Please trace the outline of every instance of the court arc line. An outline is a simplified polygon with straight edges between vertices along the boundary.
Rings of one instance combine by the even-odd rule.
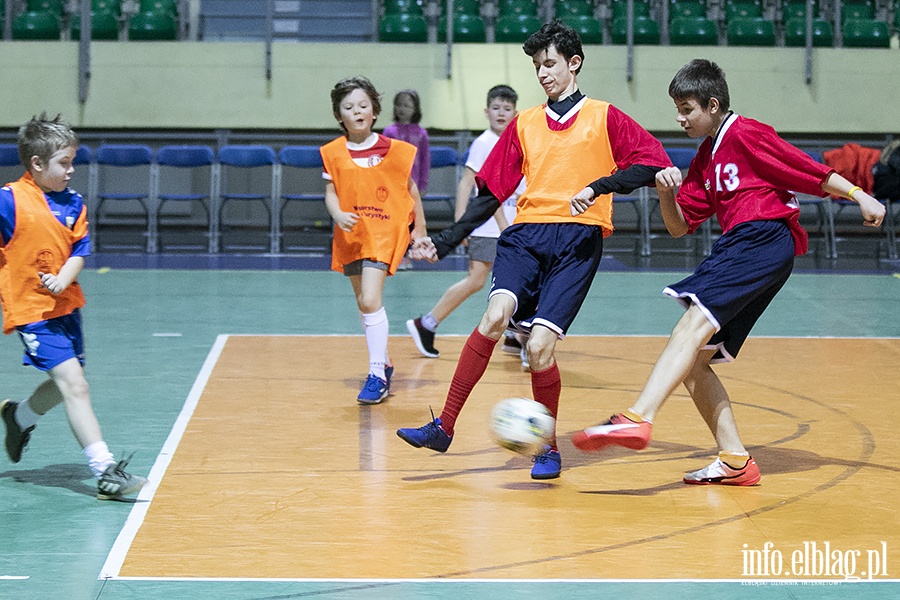
[[[98,580],[119,579],[118,575],[133,541],[145,518],[156,490],[160,483],[171,461],[210,377],[211,373],[221,354],[229,336],[218,335],[194,382],[181,410],[148,475],[149,483],[139,494],[119,534],[116,539],[98,576]]]
[[[756,516],[780,509],[825,491],[850,478],[865,467],[865,462],[874,454],[875,444],[871,431],[864,423],[841,409],[829,405],[814,398],[772,386],[763,386],[774,390],[778,390],[802,401],[806,401],[845,418],[848,422],[852,423],[860,435],[862,444],[859,457],[854,465],[850,465],[839,474],[815,487],[790,497],[782,499],[748,512],[740,513],[706,523],[667,533],[580,551],[564,555],[558,555],[461,571],[440,574],[435,578],[463,578],[468,573],[484,573],[498,570],[551,562],[562,559],[601,554],[623,548],[645,544],[672,538],[702,530],[714,528],[743,519],[751,519]],[[581,491],[588,494],[595,493],[590,491]],[[779,581],[790,581],[787,579],[775,579]],[[844,580],[827,580],[831,581],[846,581]]]
[[[363,578],[248,578],[184,577],[116,577],[115,581],[182,582],[216,582],[231,583],[244,582],[267,583],[332,583],[349,584],[372,583],[376,584],[431,583],[452,583],[469,584],[473,583],[560,584],[607,584],[688,583],[692,584],[741,583],[799,583],[812,584],[819,583],[856,585],[890,583],[900,583],[900,579],[894,578],[864,579],[830,578],[780,578],[774,577],[769,579],[753,578],[733,579],[694,579],[682,578],[648,579],[625,579],[621,578],[609,579],[586,578],[582,579],[562,578],[545,579],[485,578],[456,578],[444,577],[422,578],[387,578],[383,579]]]

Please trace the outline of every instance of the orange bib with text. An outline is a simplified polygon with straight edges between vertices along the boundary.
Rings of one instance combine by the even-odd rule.
[[[389,264],[388,274],[393,274],[407,250],[410,239],[409,225],[413,222],[414,201],[408,190],[408,183],[417,149],[409,143],[391,139],[389,151],[378,164],[366,168],[354,163],[346,146],[346,138],[341,137],[321,147],[321,154],[327,173],[331,176],[342,210],[360,216],[350,233],[334,226],[331,269],[342,273],[344,265],[363,259]]]

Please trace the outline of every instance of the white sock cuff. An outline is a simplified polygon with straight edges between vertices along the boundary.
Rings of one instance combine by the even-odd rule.
[[[31,407],[27,400],[18,404],[15,408],[14,417],[16,422],[23,430],[37,424],[38,421],[42,415],[37,414]]]
[[[107,468],[111,465],[115,463],[115,459],[109,450],[107,444],[103,441],[99,441],[90,444],[82,450],[95,477],[99,479]]]
[[[371,327],[387,321],[388,320],[385,308],[383,307],[377,311],[372,313],[361,313],[364,325],[367,327]]]

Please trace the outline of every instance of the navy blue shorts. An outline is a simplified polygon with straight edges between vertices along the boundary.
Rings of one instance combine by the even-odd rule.
[[[510,226],[502,232],[497,244],[497,255],[494,264],[490,296],[505,294],[515,299],[516,308],[511,321],[515,329],[528,331],[533,324],[540,324],[552,329],[562,338],[571,325],[587,295],[598,268],[602,252],[602,229],[598,226],[575,223],[522,223]]]
[[[17,332],[25,348],[22,364],[33,366],[42,371],[47,371],[72,358],[77,358],[82,365],[84,364],[84,344],[80,311],[78,309],[67,315],[16,327]]]
[[[790,275],[793,267],[795,247],[787,224],[783,221],[754,221],[738,225],[716,241],[709,256],[700,264],[692,275],[666,288],[663,293],[678,299],[687,309],[691,304],[697,305],[717,331],[704,348],[718,350],[710,361],[714,363],[733,361],[753,326]]]

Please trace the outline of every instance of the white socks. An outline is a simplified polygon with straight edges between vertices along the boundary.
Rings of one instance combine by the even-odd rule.
[[[23,430],[35,425],[42,415],[35,413],[30,406],[29,402],[27,400],[18,404],[15,408],[14,418],[17,423]]]
[[[95,478],[100,479],[106,469],[111,465],[115,463],[115,459],[109,450],[105,442],[99,441],[91,444],[83,449],[83,453],[87,457],[89,466],[93,473]]]
[[[421,317],[421,323],[424,328],[431,332],[435,332],[439,324],[439,322],[430,311]]]
[[[385,367],[387,363],[387,350],[389,330],[388,318],[384,307],[373,313],[361,313],[369,355],[369,372],[384,380],[386,379],[385,372]]]

